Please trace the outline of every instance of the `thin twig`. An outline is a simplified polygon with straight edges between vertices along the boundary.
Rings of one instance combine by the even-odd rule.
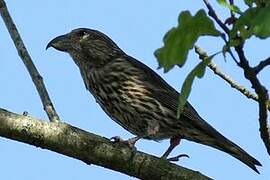
[[[230,32],[230,31],[228,27],[227,28],[226,24],[221,21],[218,17],[210,3],[209,4],[208,0],[203,0],[203,1],[206,6],[208,10],[208,15],[213,18],[220,27],[225,31],[228,36]],[[221,38],[225,41],[225,43],[228,47],[228,52],[231,56],[232,58],[235,62],[237,64],[239,63],[236,59],[232,52],[230,48],[230,46],[228,46],[228,40],[227,42],[225,34],[221,34]],[[234,1],[230,0],[230,3],[233,4],[233,2]],[[233,13],[231,12],[232,13],[231,16],[233,16]]]
[[[270,57],[268,57],[268,58],[262,61],[256,66],[253,68],[256,74],[258,74],[261,70],[265,68],[265,67],[270,65]]]
[[[51,101],[45,86],[43,80],[42,76],[40,75],[31,58],[24,44],[16,27],[8,11],[6,4],[4,0],[0,0],[0,12],[3,20],[5,24],[14,43],[19,55],[21,58],[27,69],[38,92],[42,102],[44,110],[45,110],[51,122],[55,122],[59,121],[59,117],[57,114]]]
[[[236,64],[238,64],[239,63],[237,59],[235,57],[232,51],[231,52],[231,48],[230,48],[228,40],[227,41],[226,36],[223,32],[221,35],[221,37],[224,41],[226,45],[227,49],[227,51],[230,55]]]
[[[230,9],[231,18],[234,18],[234,12],[231,10]],[[234,5],[234,0],[229,0],[230,5]]]
[[[262,85],[256,75],[256,73],[252,67],[250,67],[249,62],[246,57],[243,50],[243,45],[240,45],[235,47],[235,49],[237,53],[240,60],[240,62],[239,66],[244,70],[244,74],[247,79],[251,82],[252,86],[253,90],[254,89],[258,96],[259,110],[259,115],[260,133],[261,137],[264,143],[269,155],[270,155],[270,133],[268,124],[267,120],[268,116],[268,112],[267,110],[269,98],[268,92],[266,88]]]
[[[232,79],[227,75],[221,71],[219,67],[213,62],[210,62],[208,65],[209,68],[216,74],[228,83],[229,83],[232,88],[234,88],[240,92],[248,98],[250,98],[258,102],[258,96],[255,94],[254,94],[247,89],[243,86],[240,85]],[[196,45],[195,48],[195,52],[200,56],[198,57],[202,60],[204,60],[209,57],[205,51],[203,49]],[[269,112],[270,111],[270,107],[268,107]]]
[[[211,5],[208,1],[209,0],[203,0],[204,3],[208,9],[208,15],[213,18],[224,31],[228,34],[229,34],[229,29],[218,17]]]

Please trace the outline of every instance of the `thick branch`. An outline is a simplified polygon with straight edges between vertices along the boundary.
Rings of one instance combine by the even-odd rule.
[[[0,136],[15,140],[60,153],[61,154],[78,159],[88,164],[93,164],[111,169],[117,171],[142,179],[168,180],[179,179],[187,180],[192,179],[204,180],[209,178],[197,172],[171,163],[165,160],[137,151],[132,151],[129,147],[118,144],[112,143],[108,139],[92,134],[69,125],[65,123],[52,123],[43,121],[27,116],[20,115],[12,113],[0,108]]]
[[[43,107],[47,114],[50,120],[50,121],[54,122],[59,121],[59,118],[57,114],[51,101],[47,91],[42,77],[39,73],[34,64],[25,46],[15,25],[9,13],[4,0],[0,0],[0,11],[2,18],[3,19],[11,37],[14,43],[19,55],[20,56],[28,71],[35,85],[41,99],[43,106]]]
[[[254,68],[255,73],[257,74],[267,66],[269,66],[270,64],[270,57],[268,57],[268,58],[262,61],[256,66]]]
[[[266,88],[262,85],[256,75],[256,73],[252,67],[250,67],[249,63],[245,56],[243,49],[243,45],[238,45],[240,46],[235,47],[235,49],[237,53],[240,60],[239,66],[244,70],[244,74],[247,79],[251,82],[253,88],[258,95],[259,109],[259,117],[260,131],[261,137],[265,145],[269,155],[270,155],[270,133],[267,121],[268,114],[267,110],[269,98],[268,92]]]

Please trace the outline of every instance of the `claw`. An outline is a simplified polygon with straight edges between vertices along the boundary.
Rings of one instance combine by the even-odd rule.
[[[162,156],[162,158],[168,159],[167,158],[172,151],[176,146],[180,144],[181,138],[179,137],[172,137],[170,140],[170,145],[166,151]]]
[[[190,158],[187,154],[180,154],[180,155],[170,158],[166,159],[169,161],[179,161],[179,159],[183,157]]]

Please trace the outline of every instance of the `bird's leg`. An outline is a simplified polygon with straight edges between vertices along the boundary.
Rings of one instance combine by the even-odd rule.
[[[170,140],[170,145],[166,151],[162,156],[162,158],[168,159],[167,158],[172,151],[176,146],[180,144],[181,138],[179,137],[172,137]]]
[[[138,140],[142,138],[141,136],[137,136],[129,139],[128,140],[124,140],[119,137],[120,136],[115,136],[111,138],[110,139],[117,143],[122,143],[127,145],[131,148],[135,148],[135,144]]]
[[[161,158],[164,158],[170,161],[177,161],[180,159],[178,158],[185,157],[189,157],[189,156],[185,154],[181,154],[175,157],[169,158],[167,158],[172,151],[176,146],[180,144],[181,138],[182,137],[172,137],[170,140],[170,145],[166,151],[162,156]]]

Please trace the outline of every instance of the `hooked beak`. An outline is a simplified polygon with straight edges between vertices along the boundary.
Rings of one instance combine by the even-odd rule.
[[[52,47],[60,51],[68,51],[66,50],[70,49],[71,45],[70,46],[71,42],[70,39],[68,35],[62,35],[60,36],[59,36],[53,39],[47,44],[46,49],[46,50],[51,47]]]

